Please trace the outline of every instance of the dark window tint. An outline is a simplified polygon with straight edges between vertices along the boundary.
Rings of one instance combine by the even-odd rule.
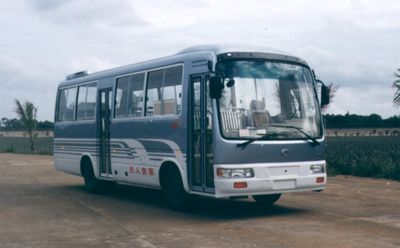
[[[164,87],[168,86],[172,86],[179,85],[182,83],[182,66],[176,66],[178,67],[173,67],[165,69],[165,72]]]

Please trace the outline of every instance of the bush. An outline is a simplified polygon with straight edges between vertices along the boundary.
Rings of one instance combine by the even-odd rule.
[[[327,162],[329,166],[328,169],[329,174],[337,174],[352,175],[370,177],[377,177],[395,179],[400,180],[400,136],[381,136],[379,137],[328,137],[327,142]]]
[[[29,140],[28,138],[16,137],[0,137],[0,152],[17,153],[30,153]],[[35,153],[40,154],[45,154],[49,155],[53,153],[53,138],[49,138],[45,137],[47,138],[35,138],[34,141],[35,149]]]

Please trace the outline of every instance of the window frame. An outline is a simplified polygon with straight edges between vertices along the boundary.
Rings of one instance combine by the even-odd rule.
[[[312,75],[311,68],[307,65],[302,63],[289,61],[290,60],[276,59],[259,59],[261,58],[244,59],[238,58],[240,59],[231,59],[221,60],[217,63],[216,67],[217,69],[218,63],[222,63],[226,61],[232,60],[243,61],[241,60],[261,61],[278,63],[282,63],[300,66],[306,68],[310,73]],[[325,135],[323,125],[323,119],[321,109],[319,106],[318,95],[316,91],[315,85],[315,81],[312,76],[311,79],[310,83],[312,86],[315,97],[317,114],[320,119],[319,124],[319,136],[313,137],[319,141],[323,139]],[[232,137],[225,136],[223,132],[222,119],[220,105],[220,99],[216,99],[216,104],[217,114],[219,129],[219,134],[224,140],[239,141],[248,140],[248,138]],[[284,142],[299,142],[297,141],[303,142],[308,140],[307,137],[298,137],[300,138],[272,139],[261,139],[256,141],[268,142],[266,143],[272,142],[271,143],[275,142],[277,143]]]
[[[94,81],[90,81],[61,87],[58,88],[58,93],[56,105],[55,123],[63,123],[88,122],[92,122],[96,121],[97,115],[97,104],[98,98],[97,100],[98,84],[99,80],[92,80]],[[79,90],[78,88],[83,85],[89,84],[91,83],[96,83],[96,95],[95,112],[94,119],[92,120],[77,120],[77,105]],[[72,88],[76,88],[75,105],[73,116],[73,120],[67,121],[59,121],[59,115],[60,99],[61,91],[64,90],[70,89]]]
[[[146,75],[145,95],[145,101],[144,108],[143,117],[152,118],[157,118],[176,117],[180,117],[182,113],[182,109],[184,90],[184,78],[185,68],[183,63],[178,63],[170,65],[159,67],[151,69],[146,72],[147,76]],[[163,70],[174,67],[178,67],[179,66],[183,67],[182,68],[181,83],[182,90],[181,88],[181,95],[182,93],[180,105],[181,103],[181,110],[178,115],[177,113],[173,114],[168,114],[153,116],[148,116],[147,113],[147,102],[148,82],[148,73],[160,70]],[[164,87],[165,73],[165,71],[163,77],[162,87]]]
[[[185,72],[185,66],[183,62],[176,63],[164,66],[154,67],[147,69],[127,73],[118,75],[114,77],[113,92],[113,106],[112,110],[113,112],[112,116],[112,120],[116,121],[146,119],[166,118],[170,118],[181,117],[182,113],[183,98],[185,94],[184,92],[185,76],[184,78]],[[147,102],[146,100],[147,96],[148,74],[149,72],[170,68],[177,66],[182,66],[182,87],[181,106],[181,110],[179,114],[173,114],[153,116],[147,116],[146,113]],[[115,117],[115,108],[117,84],[117,80],[120,78],[133,75],[144,73],[143,91],[144,103],[142,107],[142,116],[119,117]]]
[[[130,76],[136,74],[130,74],[128,75],[124,75],[116,77],[115,82],[113,87],[113,91],[112,106],[112,118],[115,119],[121,119],[128,118],[128,116],[120,117],[116,117],[117,96],[118,84],[118,79],[120,79],[126,77],[128,78],[128,83],[127,88],[129,92],[130,80]]]
[[[57,103],[56,116],[56,123],[71,123],[75,122],[76,112],[76,105],[77,101],[78,89],[77,85],[71,85],[73,86],[68,86],[59,88],[58,91]],[[74,89],[72,88],[76,88],[75,102],[75,106],[73,112],[73,118],[74,119],[65,121],[59,120],[60,112],[60,103],[61,91],[70,89]]]
[[[77,89],[76,99],[75,104],[75,112],[74,117],[75,117],[74,121],[77,122],[91,122],[96,121],[97,117],[97,111],[98,93],[98,80],[94,81],[92,81],[79,84],[76,85]],[[94,83],[96,84],[95,104],[94,110],[94,114],[93,119],[79,120],[77,119],[78,101],[79,93],[79,89],[80,87]]]
[[[130,81],[130,76],[136,75],[139,74],[144,74],[143,87],[143,95],[145,98],[145,90],[147,79],[147,72],[145,69],[144,71],[140,71],[131,73],[123,74],[116,76],[114,80],[113,91],[113,99],[112,97],[113,102],[113,106],[112,111],[113,111],[112,115],[112,119],[115,120],[135,119],[144,117],[144,109],[145,103],[143,103],[142,110],[142,115],[140,116],[130,116],[120,117],[116,117],[116,105],[117,87],[118,79],[125,77],[129,77],[129,82],[128,89],[129,91]]]

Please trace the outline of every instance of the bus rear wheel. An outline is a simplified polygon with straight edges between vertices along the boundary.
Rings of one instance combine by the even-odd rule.
[[[171,208],[175,210],[182,211],[187,210],[189,203],[189,196],[185,190],[183,184],[179,171],[175,168],[169,168],[165,172],[162,179],[162,188],[164,193],[164,197],[166,202]]]
[[[253,197],[257,204],[268,207],[273,205],[274,203],[280,199],[281,195],[282,194],[272,194],[268,195],[254,195]]]
[[[83,173],[85,188],[88,192],[93,193],[99,193],[101,189],[101,181],[95,177],[93,170],[91,165],[86,165],[84,168]]]

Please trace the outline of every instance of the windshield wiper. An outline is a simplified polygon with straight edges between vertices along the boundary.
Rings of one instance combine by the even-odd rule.
[[[268,133],[256,138],[251,138],[244,142],[236,145],[237,147],[241,147],[243,149],[248,145],[253,142],[258,140],[262,140],[270,137],[275,137],[279,135],[278,133]]]
[[[313,137],[308,134],[302,129],[298,127],[289,125],[279,125],[271,124],[268,126],[275,127],[280,127],[294,129],[298,131],[311,141],[310,143],[313,147],[314,146],[321,144]],[[268,133],[262,136],[255,138],[251,138],[244,142],[236,145],[237,147],[241,147],[243,149],[248,145],[253,142],[259,140],[261,140],[272,137],[275,137],[282,134],[274,132],[275,133]]]
[[[268,126],[275,127],[279,127],[295,129],[296,130],[303,134],[304,136],[310,140],[311,140],[311,145],[315,146],[320,144],[315,138],[311,136],[302,129],[302,128],[290,125],[279,125],[271,124]]]

